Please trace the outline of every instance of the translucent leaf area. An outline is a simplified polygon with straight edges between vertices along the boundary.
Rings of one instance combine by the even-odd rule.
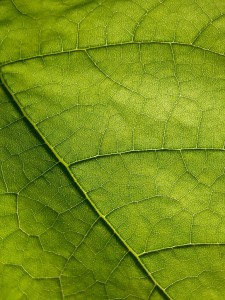
[[[222,300],[225,294],[225,81],[225,2],[221,0],[98,0],[44,0],[39,1],[17,0],[1,0],[0,5],[0,254],[0,300],[164,300]]]

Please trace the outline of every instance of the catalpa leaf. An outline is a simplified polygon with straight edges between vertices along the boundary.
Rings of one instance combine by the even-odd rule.
[[[225,168],[225,2],[221,0],[119,0],[92,1],[84,0],[49,0],[32,2],[25,0],[1,0],[0,5],[0,151],[1,155],[0,184],[0,300],[29,299],[69,299],[73,300],[139,299],[146,300],[175,299],[180,300],[221,299],[225,293]]]

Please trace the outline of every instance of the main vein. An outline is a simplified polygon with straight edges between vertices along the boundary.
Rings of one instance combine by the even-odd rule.
[[[139,264],[140,266],[143,270],[160,290],[161,290],[168,299],[172,300],[172,299],[168,294],[164,288],[158,283],[152,275],[151,273],[142,261],[139,256],[123,238],[114,227],[108,220],[101,212],[79,182],[71,170],[69,166],[63,159],[56,151],[48,141],[44,135],[34,123],[33,121],[25,111],[17,98],[13,93],[5,81],[5,80],[2,74],[1,75],[1,79],[3,84],[12,97],[15,102],[23,115],[25,118],[31,125],[43,141],[45,145],[49,148],[51,152],[57,160],[66,170],[68,174],[72,179],[73,181],[83,194],[84,196],[97,214],[98,214],[100,218],[102,218],[107,226],[112,230],[115,235],[121,242],[125,247],[133,256]]]

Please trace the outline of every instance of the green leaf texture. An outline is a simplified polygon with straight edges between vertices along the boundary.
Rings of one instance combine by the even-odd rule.
[[[0,273],[0,300],[7,300],[110,300],[151,300],[174,299],[180,300],[223,299],[225,292],[225,39],[225,0],[63,0],[42,0],[38,1],[18,0],[0,0]]]

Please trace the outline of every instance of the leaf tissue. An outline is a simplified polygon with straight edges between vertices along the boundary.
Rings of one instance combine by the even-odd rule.
[[[42,0],[38,1],[18,0],[0,0],[0,261],[0,300],[137,300],[173,300],[221,300],[225,294],[225,57],[225,0]]]

